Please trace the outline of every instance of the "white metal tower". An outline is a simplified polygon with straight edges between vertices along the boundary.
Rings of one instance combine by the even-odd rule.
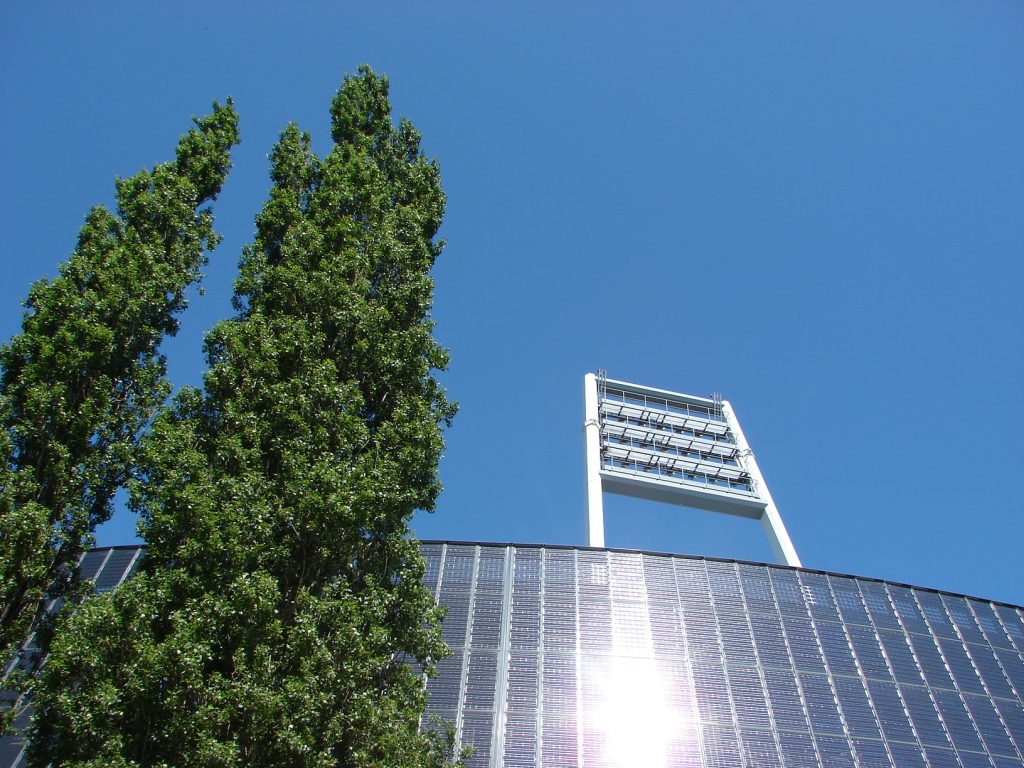
[[[761,520],[779,563],[800,567],[800,561],[730,403],[716,397],[710,399],[607,379],[603,373],[585,375],[585,433],[588,507],[588,546],[604,547],[603,492],[609,492]]]

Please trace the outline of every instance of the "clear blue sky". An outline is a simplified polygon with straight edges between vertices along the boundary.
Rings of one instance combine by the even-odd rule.
[[[705,395],[718,390],[734,403],[804,564],[1024,603],[1024,4],[1018,2],[705,2],[661,4],[479,3],[4,3],[0,12],[0,338],[16,332],[27,287],[67,257],[89,205],[112,200],[112,180],[171,157],[176,138],[213,98],[235,97],[244,140],[215,216],[225,238],[177,338],[165,346],[175,384],[201,382],[203,330],[227,314],[236,261],[267,190],[267,152],[286,121],[297,120],[322,152],[328,147],[328,104],[343,75],[364,61],[391,77],[393,105],[422,129],[426,151],[440,160],[450,204],[443,233],[449,243],[436,269],[436,333],[453,354],[446,385],[463,408],[449,434],[439,511],[413,521],[421,538],[583,544],[582,375],[603,366],[615,378]],[[757,523],[607,497],[608,545],[770,561],[771,553]],[[124,512],[99,532],[100,544],[131,542],[135,523]]]

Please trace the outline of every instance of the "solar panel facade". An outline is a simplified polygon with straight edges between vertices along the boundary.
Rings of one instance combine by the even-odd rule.
[[[616,766],[719,768],[879,768],[1022,767],[1024,751],[1024,611],[1018,607],[870,579],[786,567],[695,557],[596,549],[441,542],[424,542],[427,586],[448,609],[443,631],[453,653],[439,664],[440,675],[427,682],[429,701],[425,724],[433,714],[454,722],[460,746],[473,746],[473,767],[612,768]],[[138,562],[136,548],[112,548],[88,552],[81,566],[102,590],[130,577]],[[0,766],[18,766],[20,747],[9,739],[0,743]]]
[[[461,744],[475,748],[470,765],[489,768],[646,766],[718,768],[977,766],[1008,768],[1024,765],[1024,616],[1020,608],[869,579],[778,566],[625,551],[434,542],[422,545],[428,561],[427,584],[449,611],[444,630],[453,651],[438,677],[428,681],[429,711],[455,723]]]

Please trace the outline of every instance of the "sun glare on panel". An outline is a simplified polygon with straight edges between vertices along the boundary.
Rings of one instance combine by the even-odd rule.
[[[604,696],[594,713],[595,724],[605,733],[608,765],[623,768],[641,766],[648,768],[665,768],[667,747],[680,724],[677,715],[670,708],[653,658],[614,657],[611,671],[606,681]]]

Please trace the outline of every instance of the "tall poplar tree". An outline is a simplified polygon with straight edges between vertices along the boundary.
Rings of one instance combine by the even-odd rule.
[[[243,254],[234,302],[238,315],[216,326],[205,343],[209,366],[204,391],[185,390],[157,420],[144,445],[140,481],[132,491],[148,550],[141,573],[114,593],[90,600],[67,621],[48,661],[39,691],[30,755],[34,765],[345,766],[422,766],[443,763],[443,749],[417,730],[425,694],[412,660],[427,668],[446,651],[439,630],[439,613],[422,582],[424,563],[407,524],[415,509],[432,510],[438,490],[437,465],[443,447],[441,428],[455,412],[431,372],[447,365],[447,355],[432,337],[430,270],[442,247],[436,238],[445,203],[437,165],[420,154],[420,134],[405,120],[392,125],[387,80],[365,67],[345,81],[331,105],[333,148],[322,160],[312,152],[309,136],[289,124],[272,151],[271,196],[257,219],[256,241]]]
[[[157,352],[161,339],[177,332],[176,314],[186,306],[185,289],[198,279],[207,254],[219,242],[210,210],[201,207],[217,197],[230,166],[229,150],[238,141],[237,118],[230,101],[199,120],[179,141],[175,161],[141,172],[116,184],[117,213],[99,205],[89,212],[74,251],[55,279],[36,282],[29,295],[21,333],[0,349],[0,581],[0,662],[11,659],[39,620],[46,600],[67,597],[75,561],[91,543],[94,527],[110,517],[113,495],[125,484],[139,434],[169,393],[163,357]],[[34,659],[26,658],[21,666],[31,669]]]

